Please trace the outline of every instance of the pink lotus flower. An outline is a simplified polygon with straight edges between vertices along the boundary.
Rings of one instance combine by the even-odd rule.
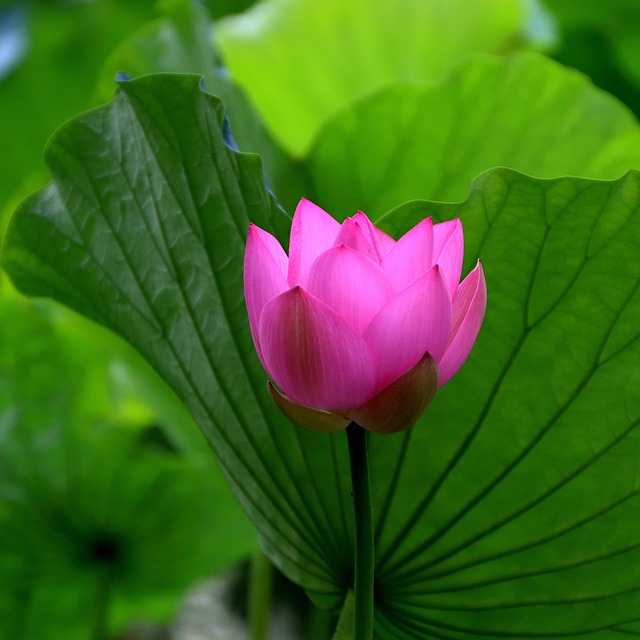
[[[362,211],[341,224],[313,203],[303,199],[298,205],[292,222],[289,257],[274,237],[252,224],[249,229],[245,258],[244,285],[251,332],[259,358],[268,373],[282,391],[269,384],[270,394],[283,413],[302,427],[331,432],[345,427],[352,421],[379,433],[393,433],[413,425],[432,399],[438,386],[445,384],[466,361],[482,324],[486,305],[486,287],[481,263],[460,283],[463,255],[463,232],[459,219],[434,225],[428,217],[396,241],[374,226]]]

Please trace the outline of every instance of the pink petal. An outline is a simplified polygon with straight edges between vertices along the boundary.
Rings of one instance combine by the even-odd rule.
[[[359,212],[355,216],[346,219],[341,226],[340,230],[334,241],[334,245],[344,244],[361,253],[367,256],[379,265],[382,258],[383,254],[378,235],[374,226],[363,212]]]
[[[244,290],[251,331],[256,349],[261,360],[264,365],[259,339],[259,318],[265,304],[288,288],[286,277],[288,264],[288,259],[283,249],[277,240],[271,234],[250,223],[247,240],[244,263]]]
[[[380,229],[374,225],[375,232],[379,242],[382,252],[383,257],[389,252],[396,242],[393,238]]]
[[[325,303],[345,319],[354,330],[361,334],[372,319],[391,298],[393,294],[391,285],[379,266],[366,256],[343,244],[334,247],[322,254],[312,265],[307,284],[306,290]]]
[[[437,264],[443,269],[449,288],[452,300],[454,300],[460,279],[462,269],[464,248],[464,241],[462,225],[459,219],[445,222],[434,225],[433,230],[434,234],[433,265]]]
[[[440,267],[435,266],[426,272],[393,298],[374,318],[365,331],[364,336],[372,351],[377,362],[380,373],[378,390],[389,384],[417,363],[427,351],[437,363],[445,351],[450,333],[451,321],[451,304],[447,285],[441,273]]]
[[[439,364],[439,387],[444,384],[453,377],[464,363],[469,355],[479,332],[485,314],[487,295],[486,284],[481,263],[478,261],[476,268],[463,280],[458,289],[457,295],[453,303],[451,336],[446,351]]]
[[[296,403],[319,409],[336,410],[345,410],[362,404],[374,394],[376,371],[372,355],[362,336],[358,334],[334,311],[300,287],[295,287],[274,298],[265,307],[260,318],[260,337],[266,369],[284,393]]]
[[[290,287],[298,285],[305,286],[311,265],[319,255],[332,246],[340,228],[340,224],[326,212],[306,199],[302,199],[297,207],[293,218],[290,237],[288,282]]]
[[[431,268],[433,259],[433,223],[431,218],[427,218],[414,227],[401,238],[397,242],[384,258],[382,264],[382,269],[389,279],[396,292],[402,290],[414,280]]]

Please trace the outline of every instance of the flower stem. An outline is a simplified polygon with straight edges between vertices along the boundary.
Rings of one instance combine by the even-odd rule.
[[[250,574],[249,597],[249,635],[251,640],[266,640],[268,636],[272,594],[273,568],[270,562],[262,552],[258,550],[251,561]]]
[[[355,567],[354,590],[355,603],[354,608],[354,640],[373,640],[374,586],[374,539],[372,506],[369,477],[367,444],[368,432],[355,423],[351,423],[347,428],[355,518]]]

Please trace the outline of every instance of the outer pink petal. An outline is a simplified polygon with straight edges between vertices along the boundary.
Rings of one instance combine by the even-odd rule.
[[[364,336],[372,351],[377,362],[380,374],[378,390],[389,384],[416,364],[427,351],[437,363],[442,356],[449,340],[451,321],[451,303],[447,286],[440,269],[436,265],[395,296],[379,313],[372,321],[365,331]]]
[[[265,304],[288,288],[286,277],[288,264],[288,259],[280,244],[272,235],[256,226],[251,224],[249,228],[244,263],[244,290],[251,331],[256,349],[261,360],[264,364],[259,338],[259,318]]]
[[[460,285],[453,306],[451,335],[447,349],[440,363],[439,372],[439,387],[451,379],[464,363],[470,353],[479,331],[485,314],[487,294],[485,280],[482,266],[479,261],[477,266],[465,279]]]
[[[311,269],[306,289],[345,319],[354,330],[361,334],[372,319],[391,298],[394,293],[391,285],[379,266],[366,256],[345,245],[338,245],[322,254],[314,263]]]
[[[459,219],[453,220],[433,225],[434,237],[433,264],[437,264],[443,269],[449,288],[452,300],[455,298],[456,293],[460,279],[462,269],[464,249],[464,241],[462,225]]]
[[[335,245],[344,244],[367,256],[379,264],[383,256],[383,252],[374,226],[363,212],[359,212],[355,216],[346,219],[341,226],[340,230],[334,242]]]
[[[372,355],[362,336],[358,334],[334,311],[300,287],[295,287],[274,298],[265,307],[260,318],[260,337],[266,369],[284,393],[297,403],[319,409],[334,410],[345,410],[361,405],[372,396],[375,390],[376,370]]]
[[[290,236],[288,282],[290,287],[298,285],[305,286],[311,265],[319,255],[332,246],[340,228],[340,224],[326,212],[306,199],[302,199],[297,207],[293,218]]]
[[[433,223],[431,218],[427,218],[414,227],[401,238],[397,242],[384,258],[381,266],[383,271],[389,279],[396,292],[400,291],[425,272],[432,267],[433,259]]]

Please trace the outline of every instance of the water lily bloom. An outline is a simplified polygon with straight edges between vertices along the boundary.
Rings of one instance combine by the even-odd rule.
[[[481,326],[486,306],[486,284],[480,262],[460,283],[463,255],[463,231],[459,219],[434,225],[431,218],[424,219],[397,241],[380,230],[361,212],[341,224],[316,205],[303,199],[296,209],[291,228],[289,257],[274,237],[253,224],[249,227],[244,268],[244,287],[251,332],[259,358],[278,388],[269,382],[269,392],[281,411],[298,425],[315,430],[334,431],[344,428],[352,421],[378,433],[393,433],[412,426],[433,398],[437,388],[449,381],[467,359]]]

